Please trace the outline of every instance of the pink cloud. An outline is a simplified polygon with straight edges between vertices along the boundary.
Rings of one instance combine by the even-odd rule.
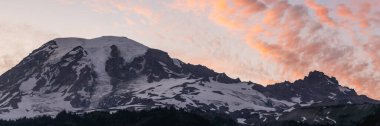
[[[354,15],[351,9],[345,5],[344,4],[340,4],[339,6],[338,4],[337,11],[338,16],[340,16],[348,18],[354,19]]]
[[[285,10],[290,6],[287,2],[283,1],[278,1],[280,2],[275,3],[274,7],[270,8],[266,13],[265,18],[264,16],[263,22],[268,25],[273,25],[277,23],[278,22],[280,22],[280,20],[283,16],[285,14]]]
[[[335,23],[331,17],[329,16],[329,12],[328,8],[325,7],[317,3],[313,0],[306,0],[305,3],[306,5],[316,13],[316,15],[322,23],[325,23],[331,26],[334,26],[335,24]]]
[[[160,18],[158,14],[156,14],[150,9],[146,7],[142,6],[141,6],[136,5],[132,7],[131,10],[133,12],[137,14],[142,16],[151,22],[156,23],[158,22]]]
[[[373,65],[374,65],[374,66],[376,70],[380,70],[380,36],[372,36],[369,40],[369,42],[368,43],[364,45],[364,49],[367,54],[369,55]]]

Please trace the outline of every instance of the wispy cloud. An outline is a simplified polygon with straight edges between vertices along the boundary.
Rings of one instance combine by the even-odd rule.
[[[160,15],[159,13],[155,13],[149,6],[141,4],[139,4],[139,1],[133,1],[113,0],[84,0],[80,1],[72,0],[57,0],[60,2],[64,4],[81,4],[87,6],[95,12],[100,13],[119,14],[123,15],[125,19],[128,24],[133,24],[136,22],[140,22],[144,24],[153,24],[157,23],[160,19]],[[133,16],[137,16],[138,19],[132,18]]]
[[[317,3],[316,1],[312,0],[305,0],[305,2],[307,6],[308,7],[315,12],[316,15],[322,23],[325,23],[331,26],[334,26],[335,24],[335,23],[331,17],[329,16],[329,12],[328,8],[323,6],[323,5]]]

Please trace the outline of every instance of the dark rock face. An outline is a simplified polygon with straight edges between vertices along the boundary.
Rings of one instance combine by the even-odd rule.
[[[180,77],[182,73],[181,74],[181,70],[178,66],[174,65],[173,61],[166,52],[154,49],[148,49],[146,53],[143,57],[145,60],[145,69],[141,72],[143,73],[147,75],[148,75],[148,82],[160,81],[162,79],[166,79],[171,77],[176,78]]]
[[[146,53],[143,58],[146,59],[145,66],[145,70],[142,72],[145,74],[149,74],[148,78],[148,82],[159,81],[162,79],[183,77],[189,75],[191,75],[197,78],[201,78],[212,77],[217,75],[217,73],[212,70],[200,65],[196,65],[196,66],[189,64],[185,64],[181,62],[180,66],[175,65],[172,58],[170,58],[168,54],[165,52],[159,50],[153,49],[149,49]]]
[[[106,70],[109,75],[114,78],[116,82],[120,80],[126,81],[131,80],[135,78],[140,74],[147,75],[148,79],[150,83],[159,81],[163,79],[174,78],[181,78],[189,75],[194,78],[213,78],[213,80],[224,83],[236,83],[241,82],[240,79],[233,79],[229,77],[225,74],[221,74],[217,73],[210,69],[204,66],[198,65],[186,64],[178,60],[181,66],[174,64],[173,60],[167,53],[160,50],[154,49],[148,49],[145,55],[138,57],[134,58],[132,62],[128,63],[121,57],[120,58],[120,53],[116,45],[110,47],[112,49],[111,53],[111,57],[106,63]]]
[[[143,59],[137,58],[131,63],[126,63],[125,59],[120,56],[120,52],[117,46],[113,45],[109,48],[113,49],[110,51],[111,56],[106,62],[106,68],[105,66],[106,71],[111,78],[111,84],[115,86],[116,85],[121,81],[127,81],[133,79],[137,77],[137,72],[135,71],[142,68],[141,64],[142,60]]]
[[[299,98],[301,103],[307,104],[305,103],[310,102],[316,103],[313,105],[324,105],[347,104],[354,104],[366,102],[373,103],[378,103],[378,101],[371,99],[367,97],[358,95],[354,90],[346,87],[340,86],[338,81],[333,77],[328,77],[322,72],[316,71],[312,71],[314,72],[310,72],[308,76],[301,80],[297,80],[293,83],[286,81],[282,83],[279,83],[265,87],[257,85],[253,86],[252,88],[262,92],[270,97],[273,97],[277,99],[283,100],[287,100],[291,101],[293,97],[294,98]]]
[[[233,83],[237,83],[241,82],[239,78],[235,79],[233,79],[229,77],[224,73],[216,75],[213,80],[216,81],[223,83],[228,83],[229,84]]]

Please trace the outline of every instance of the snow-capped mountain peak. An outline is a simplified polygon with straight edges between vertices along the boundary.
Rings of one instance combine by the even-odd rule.
[[[34,51],[17,65],[0,76],[0,118],[9,118],[32,117],[45,114],[53,115],[63,110],[82,112],[97,110],[132,109],[136,110],[153,108],[157,107],[174,106],[187,109],[200,109],[204,111],[212,111],[227,114],[234,118],[245,119],[245,123],[271,121],[278,119],[282,114],[303,106],[322,105],[353,104],[368,102],[378,102],[363,96],[357,95],[355,91],[346,87],[342,87],[335,78],[327,76],[321,72],[314,71],[302,80],[298,80],[293,83],[287,82],[270,85],[266,87],[249,82],[241,82],[239,78],[233,79],[222,73],[218,73],[204,66],[185,63],[178,59],[173,59],[166,52],[150,48],[130,39],[123,37],[106,36],[92,39],[72,38],[60,38],[50,41]]]

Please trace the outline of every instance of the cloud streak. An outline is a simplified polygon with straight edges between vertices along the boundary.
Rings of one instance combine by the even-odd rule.
[[[81,4],[87,6],[94,11],[98,13],[117,14],[122,14],[128,24],[134,24],[134,22],[140,22],[144,24],[155,24],[160,21],[160,17],[159,13],[156,13],[149,7],[139,3],[138,1],[132,1],[112,0],[85,0],[81,1],[71,0],[57,0],[60,2],[64,4]],[[137,16],[138,16],[138,19],[134,19],[130,17]]]
[[[322,23],[325,23],[331,26],[334,26],[335,24],[335,23],[331,17],[329,16],[329,12],[328,8],[325,7],[317,3],[313,0],[305,0],[305,3],[307,7],[308,7],[316,13],[316,15]]]

